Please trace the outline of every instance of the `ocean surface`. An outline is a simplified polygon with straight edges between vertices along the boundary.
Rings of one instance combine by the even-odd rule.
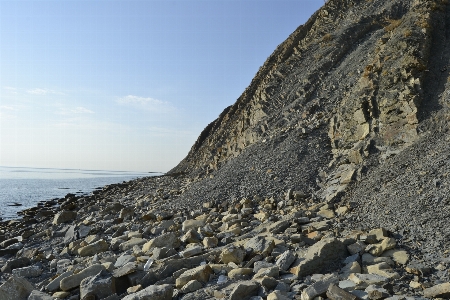
[[[17,212],[29,208],[36,206],[37,202],[63,197],[69,193],[80,195],[89,194],[94,190],[110,184],[123,182],[142,177],[161,175],[163,173],[145,173],[122,171],[87,170],[67,169],[39,168],[7,167],[0,167],[0,217],[4,220],[18,218]]]

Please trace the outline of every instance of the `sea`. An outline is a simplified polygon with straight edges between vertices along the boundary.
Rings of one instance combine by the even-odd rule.
[[[0,218],[3,220],[15,219],[19,218],[17,213],[22,210],[36,206],[38,202],[59,198],[63,198],[66,194],[70,193],[78,195],[86,195],[97,189],[109,184],[120,183],[143,177],[163,175],[162,173],[152,172],[107,171],[103,170],[58,169],[52,168],[37,168],[15,167],[0,166]]]

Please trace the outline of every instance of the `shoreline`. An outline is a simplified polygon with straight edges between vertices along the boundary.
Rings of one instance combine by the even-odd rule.
[[[394,235],[379,227],[368,231],[339,231],[337,225],[352,213],[352,208],[346,205],[337,207],[313,201],[307,193],[290,190],[275,197],[258,197],[219,201],[205,201],[201,207],[192,207],[187,210],[165,210],[164,202],[174,202],[184,191],[183,183],[190,180],[185,176],[161,176],[140,178],[128,182],[109,185],[86,196],[78,197],[72,194],[27,211],[24,218],[0,223],[0,275],[0,296],[8,288],[16,291],[13,299],[27,299],[29,294],[64,299],[86,299],[90,295],[112,297],[106,299],[140,299],[145,296],[165,295],[163,299],[202,299],[215,298],[243,299],[250,296],[264,295],[263,299],[310,299],[322,295],[344,294],[348,297],[365,297],[379,293],[386,296],[398,295],[419,296],[431,292],[432,285],[414,281],[415,272],[426,274],[427,265],[412,267],[408,252],[400,248]],[[404,289],[405,284],[415,283],[413,288]]]

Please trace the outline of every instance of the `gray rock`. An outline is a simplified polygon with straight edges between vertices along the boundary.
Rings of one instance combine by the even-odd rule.
[[[73,271],[68,271],[63,273],[56,278],[51,281],[46,287],[46,288],[49,292],[53,292],[57,291],[60,287],[60,284],[61,280],[69,276],[73,275]]]
[[[288,250],[287,250],[279,256],[276,262],[276,265],[283,271],[287,271],[292,264],[296,259],[296,257],[294,253]]]
[[[300,277],[315,273],[342,259],[348,255],[348,253],[345,244],[341,241],[337,239],[333,238],[325,238],[315,244],[308,249],[303,259],[301,260],[299,259],[290,270],[290,272]]]
[[[9,278],[5,283],[0,286],[0,299],[5,300],[26,300],[30,294],[34,289],[34,288],[30,282],[23,278],[14,276]]]
[[[253,281],[241,281],[243,282],[238,282],[237,284],[231,292],[229,296],[229,300],[246,300],[253,296],[257,296],[258,294],[259,285],[257,282]]]
[[[173,293],[173,289],[172,285],[168,284],[165,284],[161,285],[152,285],[142,290],[132,294],[124,297],[123,300],[171,300],[172,298]]]
[[[333,275],[327,275],[329,276],[325,276],[322,280],[316,282],[310,286],[303,290],[301,296],[303,300],[309,300],[313,299],[318,296],[322,296],[325,295],[331,284],[337,284],[339,280],[337,276]]]
[[[82,280],[88,277],[93,276],[105,269],[106,268],[102,265],[94,265],[87,268],[76,274],[74,274],[62,279],[60,282],[60,286],[61,290],[66,291],[79,286]]]
[[[4,273],[11,273],[12,270],[18,268],[22,268],[28,266],[31,262],[29,258],[25,257],[19,257],[21,258],[12,259],[7,261],[5,265],[1,268],[1,271]]]
[[[262,236],[255,236],[246,242],[244,246],[247,250],[249,248],[253,249],[253,252],[264,256],[268,256],[272,251],[275,246],[275,245],[274,241]]]
[[[449,298],[450,296],[450,282],[446,282],[446,283],[439,284],[426,289],[423,291],[424,297],[429,298]]]
[[[21,268],[17,268],[12,270],[12,274],[19,277],[31,278],[32,277],[37,277],[41,275],[43,271],[43,269],[36,265],[32,265],[34,266],[30,266]]]
[[[109,296],[115,294],[116,290],[114,282],[114,279],[109,272],[103,270],[96,275],[83,279],[80,284],[80,298],[84,299],[87,297],[95,297],[95,299],[102,299]]]
[[[54,298],[47,294],[43,292],[37,290],[33,290],[29,296],[28,296],[27,300],[53,300]]]
[[[58,213],[57,213],[54,218],[53,223],[54,224],[56,225],[68,222],[74,220],[77,216],[77,212],[73,211],[62,211]]]

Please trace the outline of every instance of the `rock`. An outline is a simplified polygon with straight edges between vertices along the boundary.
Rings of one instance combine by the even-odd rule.
[[[373,285],[369,285],[365,290],[365,291],[368,295],[369,299],[375,300],[382,299],[386,298],[390,296],[389,292],[384,288]]]
[[[218,239],[215,237],[205,237],[203,240],[203,244],[205,248],[213,248],[217,246],[218,244]]]
[[[275,278],[266,276],[257,280],[262,286],[270,290],[272,290],[277,286],[278,282]]]
[[[133,294],[125,296],[122,300],[171,300],[172,298],[173,293],[173,289],[172,285],[168,284],[165,284],[161,285],[152,285],[148,287]]]
[[[78,248],[78,253],[81,257],[88,256],[92,256],[95,254],[107,251],[109,247],[108,243],[107,242],[103,240],[100,240],[93,243],[79,249]]]
[[[58,291],[60,292],[57,292],[53,293],[52,298],[63,299],[67,298],[70,294],[70,292]]]
[[[113,270],[113,276],[116,278],[118,278],[132,273],[136,271],[137,269],[137,267],[135,263],[133,262],[129,262],[117,269]]]
[[[268,295],[266,299],[269,300],[290,300],[291,298],[285,296],[278,290],[276,290],[274,291]]]
[[[136,257],[132,255],[126,254],[125,253],[123,254],[117,258],[116,262],[114,263],[114,267],[118,268],[123,266],[128,263],[137,261],[136,260]]]
[[[156,249],[155,247],[152,253],[152,257],[155,259],[163,259],[171,256],[177,254],[176,250],[172,249],[174,248],[160,247],[162,248],[157,247]]]
[[[296,259],[296,257],[294,253],[288,250],[284,252],[277,258],[276,265],[283,271],[287,271],[292,264]]]
[[[193,292],[202,288],[202,284],[199,281],[195,280],[191,280],[183,286],[183,288],[179,291],[182,293],[188,293]]]
[[[331,284],[337,284],[339,280],[337,276],[330,274],[332,275],[325,276],[322,280],[318,281],[304,289],[302,292],[301,296],[302,300],[310,300],[316,298],[314,297],[325,295]]]
[[[50,292],[54,292],[60,288],[60,284],[61,280],[67,277],[72,275],[74,273],[71,271],[66,271],[51,281],[46,287],[46,289]]]
[[[376,274],[391,279],[396,279],[400,278],[400,275],[396,272],[394,272],[390,266],[387,263],[383,262],[373,265],[367,266],[367,272],[370,274]]]
[[[181,252],[180,253],[181,256],[185,258],[191,257],[199,254],[202,253],[202,247],[200,246],[193,246],[195,247],[190,247]]]
[[[317,212],[317,216],[319,216],[327,219],[331,219],[335,218],[335,214],[333,210],[329,209],[325,209],[323,210],[319,210],[321,211]]]
[[[11,259],[13,260],[8,260],[5,265],[1,268],[1,272],[6,273],[10,273],[13,269],[26,267],[27,266],[31,263],[30,259],[25,257],[19,257],[21,258]]]
[[[168,232],[170,233],[163,234],[151,240],[143,245],[142,249],[143,253],[148,251],[152,248],[158,247],[177,248],[180,246],[181,242],[179,238],[172,232]]]
[[[126,251],[131,249],[135,246],[140,246],[145,244],[149,241],[148,240],[141,238],[131,238],[131,239],[127,241],[120,244],[119,249],[122,251]],[[146,252],[146,250],[144,250],[142,251]]]
[[[182,224],[182,230],[183,232],[187,232],[188,230],[193,229],[195,230],[199,227],[201,227],[205,225],[205,220],[185,220]]]
[[[32,266],[30,266],[21,268],[17,268],[12,270],[12,274],[18,277],[24,277],[26,278],[37,277],[41,275],[43,271],[43,269],[38,266],[34,265]]]
[[[241,281],[243,282],[238,282],[237,284],[231,292],[229,296],[229,300],[244,300],[248,299],[253,296],[257,296],[259,287],[258,283],[253,281]]]
[[[355,289],[364,289],[368,287],[370,285],[381,285],[389,281],[389,279],[383,276],[375,274],[364,274],[352,273],[348,278],[348,279],[356,284]]]
[[[31,283],[29,283],[26,279],[14,276],[10,278],[4,283],[0,287],[0,299],[9,300],[26,300],[30,294],[34,289]]]
[[[366,238],[366,242],[370,244],[376,243],[379,242],[388,237],[388,234],[386,229],[382,228],[377,228],[379,229],[374,229],[369,232]]]
[[[244,246],[246,249],[251,248],[255,254],[259,254],[264,256],[268,256],[272,251],[275,246],[273,239],[267,239],[266,237],[260,236],[255,236],[246,242]]]
[[[366,248],[366,251],[373,255],[378,256],[380,256],[383,252],[387,250],[392,249],[396,246],[396,242],[395,239],[391,238],[385,238],[381,243],[370,245]]]
[[[237,264],[241,263],[244,259],[246,253],[244,249],[240,247],[236,247],[233,246],[223,249],[220,255],[220,261],[222,261],[222,263],[227,264],[231,262],[233,262]]]
[[[423,292],[424,297],[427,298],[449,298],[450,296],[450,282],[446,282],[446,283],[439,284],[432,287],[426,288]]]
[[[206,282],[209,280],[209,276],[214,273],[213,272],[212,268],[208,265],[204,265],[191,269],[190,269],[182,273],[176,280],[176,286],[178,289],[181,288],[187,283],[192,280],[196,280],[200,282]]]
[[[348,253],[345,244],[341,241],[337,239],[333,238],[325,238],[315,244],[309,248],[304,256],[303,260],[298,260],[290,270],[291,273],[298,276],[298,277],[302,277],[319,271],[330,264],[334,263],[348,256]]]
[[[73,220],[76,219],[77,215],[77,212],[75,211],[61,211],[55,215],[53,222],[53,224],[57,225],[60,224],[68,222]]]
[[[271,267],[259,269],[256,273],[253,278],[256,279],[266,277],[273,277],[277,278],[279,275],[279,270],[278,266],[273,266]]]
[[[83,279],[80,284],[80,299],[87,299],[87,297],[94,299],[102,299],[107,297],[115,293],[116,291],[115,285],[113,279],[114,279],[109,272],[103,270],[96,275]]]
[[[190,229],[180,238],[181,242],[186,243],[198,243],[201,241],[201,237],[200,234],[192,229]]]
[[[249,275],[253,273],[253,269],[251,268],[235,268],[237,269],[233,269],[228,272],[228,277],[232,279],[238,279],[242,277],[243,276]]]
[[[350,274],[357,273],[361,273],[361,267],[357,261],[355,261],[349,263],[341,269],[341,275],[338,276],[343,279],[347,279]]]
[[[284,220],[276,222],[274,224],[270,225],[267,229],[267,231],[271,232],[272,234],[276,234],[284,232],[290,225],[290,222],[285,220]]]
[[[367,246],[364,242],[358,241],[355,243],[347,246],[347,248],[350,254],[354,255],[357,254],[363,254],[364,251]]]
[[[390,265],[394,265],[395,263],[388,257],[376,257],[368,253],[364,253],[362,256],[362,261],[363,265],[368,266],[366,265],[371,265],[379,263],[384,262],[388,263]]]
[[[330,285],[326,293],[326,295],[329,299],[334,300],[358,300],[358,297],[338,287],[334,284],[330,284]]]
[[[79,286],[82,280],[88,277],[93,276],[105,269],[106,268],[102,265],[93,265],[89,267],[84,269],[80,272],[76,274],[74,274],[62,279],[60,282],[60,286],[61,290],[66,291]]]
[[[409,259],[409,255],[406,251],[402,250],[394,249],[393,249],[385,251],[382,255],[384,257],[389,257],[399,264],[404,265],[405,265],[408,263]]]
[[[27,300],[53,300],[54,298],[47,294],[43,292],[37,290],[33,290],[29,296],[28,296]]]

